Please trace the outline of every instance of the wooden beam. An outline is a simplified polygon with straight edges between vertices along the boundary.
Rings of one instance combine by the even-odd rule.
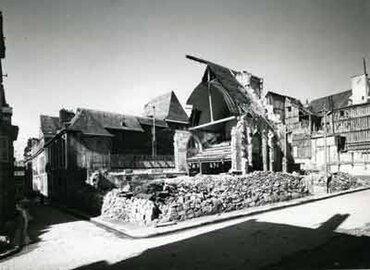
[[[213,110],[212,98],[211,89],[211,79],[210,70],[208,67],[207,72],[207,83],[208,93],[209,103],[210,115],[210,119],[212,123],[214,121]]]
[[[189,127],[190,132],[192,130],[202,129],[201,128],[207,127],[221,123],[229,121],[236,119],[236,116],[232,116],[230,117],[224,118],[214,121],[209,122],[201,125],[190,128]]]

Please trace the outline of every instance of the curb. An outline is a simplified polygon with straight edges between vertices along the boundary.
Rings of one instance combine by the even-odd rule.
[[[0,260],[2,260],[15,254],[21,251],[23,249],[21,248],[23,247],[17,246],[13,248],[9,250],[8,250],[5,252],[1,254],[0,255]]]
[[[52,203],[53,202],[49,203],[50,206],[56,208],[77,218],[88,221],[99,227],[117,234],[125,236],[125,237],[134,239],[138,237],[127,234],[121,230],[119,230],[113,227],[98,221],[89,215],[79,210],[74,208],[70,208],[62,204]]]
[[[370,190],[370,186],[367,186],[354,189],[342,191],[334,193],[321,195],[313,195],[293,200],[260,206],[261,207],[248,208],[225,213],[213,215],[213,217],[217,216],[217,218],[213,220],[207,220],[179,228],[171,227],[176,225],[167,226],[165,230],[158,232],[136,233],[126,229],[120,228],[116,228],[120,225],[115,226],[109,222],[93,218],[77,210],[58,205],[52,205],[72,215],[82,219],[87,220],[100,227],[132,239],[139,239],[152,238],[167,235],[200,227],[232,220],[244,217],[246,217],[273,211],[306,204],[313,202],[319,201],[353,193]],[[242,211],[241,213],[235,211]],[[152,226],[147,228],[153,228]]]

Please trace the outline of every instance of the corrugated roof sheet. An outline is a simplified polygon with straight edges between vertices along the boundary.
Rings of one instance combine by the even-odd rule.
[[[311,101],[309,107],[312,112],[317,114],[321,113],[324,107],[328,110],[338,109],[349,105],[350,99],[352,95],[352,90],[348,90],[339,93],[327,96],[317,99]]]
[[[60,128],[61,128],[60,124],[59,117],[50,116],[46,115],[40,115],[40,120],[41,132],[45,135],[55,135]]]

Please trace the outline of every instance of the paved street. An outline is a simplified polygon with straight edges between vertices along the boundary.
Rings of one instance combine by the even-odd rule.
[[[289,269],[370,268],[370,212],[368,208],[370,204],[370,191],[365,191],[272,212],[184,231],[176,234],[147,239],[131,239],[106,230],[84,220],[80,220],[49,206],[36,206],[30,210],[33,217],[29,231],[33,244],[28,246],[20,253],[0,263],[0,269],[160,269]]]

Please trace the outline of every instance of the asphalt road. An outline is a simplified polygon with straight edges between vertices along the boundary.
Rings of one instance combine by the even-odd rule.
[[[0,263],[0,269],[150,269],[363,269],[370,268],[370,190],[368,190],[294,207],[198,228],[170,235],[147,239],[131,239],[96,226],[88,221],[81,220],[48,206],[33,206],[30,211],[33,218],[29,231],[32,244],[24,248],[22,252]]]

